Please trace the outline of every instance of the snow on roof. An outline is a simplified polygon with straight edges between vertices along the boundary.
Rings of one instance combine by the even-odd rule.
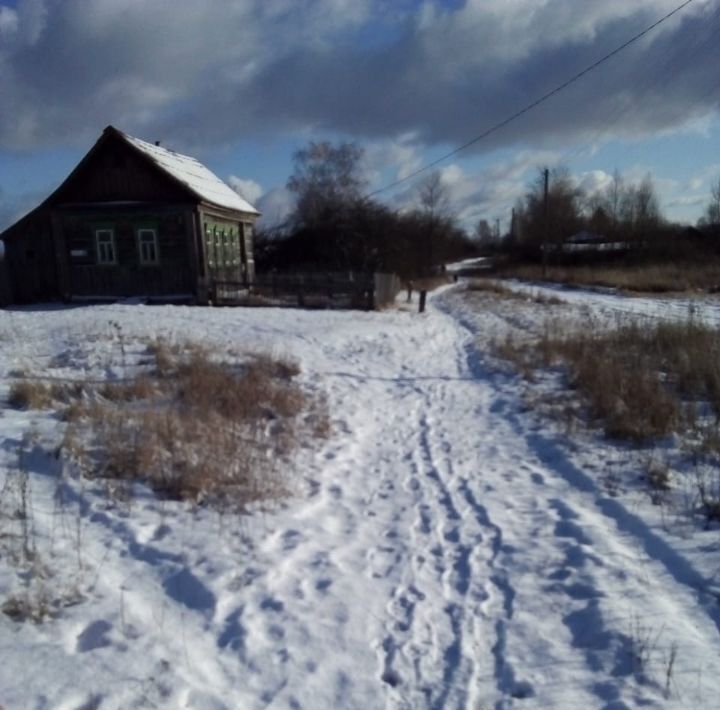
[[[215,205],[247,213],[260,214],[256,209],[213,173],[193,157],[187,156],[150,143],[118,131],[126,141],[145,154],[157,165],[167,173],[184,184],[202,200]]]

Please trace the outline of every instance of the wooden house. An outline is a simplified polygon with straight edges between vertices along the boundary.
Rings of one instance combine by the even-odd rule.
[[[67,300],[139,297],[163,299],[184,298],[206,303],[217,281],[248,285],[254,279],[253,226],[259,212],[197,160],[128,135],[110,125],[69,176],[41,205],[0,234],[4,250],[2,272],[5,281],[5,302],[26,303],[60,299]]]

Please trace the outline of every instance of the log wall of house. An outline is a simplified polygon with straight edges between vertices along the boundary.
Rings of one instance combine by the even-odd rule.
[[[23,304],[45,302],[57,299],[58,295],[57,269],[49,219],[45,212],[25,219],[16,230],[8,232],[4,240],[4,272],[8,282],[4,288],[11,303]]]
[[[197,285],[190,266],[191,260],[187,210],[180,208],[175,211],[135,213],[105,211],[87,214],[63,213],[60,219],[69,267],[70,295],[87,297],[100,296],[152,296],[193,294]],[[142,263],[138,233],[141,229],[154,231],[157,236],[157,263]],[[98,230],[111,230],[113,235],[115,262],[108,264],[99,263]]]

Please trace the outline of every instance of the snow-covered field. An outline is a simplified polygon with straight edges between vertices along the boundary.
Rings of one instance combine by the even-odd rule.
[[[6,400],[10,373],[19,369],[56,376],[112,376],[118,373],[118,331],[126,342],[149,335],[287,354],[299,360],[304,385],[326,392],[334,426],[329,440],[300,451],[287,479],[295,493],[281,505],[240,518],[182,504],[159,501],[141,487],[128,505],[108,500],[101,484],[64,475],[52,452],[61,440],[63,424],[49,413],[0,409],[0,505],[18,504],[18,449],[26,450],[28,520],[0,518],[0,602],[27,586],[59,607],[55,617],[37,625],[0,616],[0,705],[4,708],[463,708],[715,708],[720,690],[720,615],[718,579],[720,533],[697,528],[682,512],[655,507],[638,487],[621,483],[639,478],[638,454],[585,433],[567,436],[526,408],[520,379],[498,370],[484,348],[490,338],[536,326],[544,308],[517,310],[510,301],[465,298],[456,288],[433,294],[426,314],[397,310],[380,313],[162,307],[123,305],[0,312],[0,400]],[[581,319],[605,309],[644,309],[639,299],[613,300],[585,294],[580,303],[556,306]],[[30,522],[26,535],[38,549],[33,574],[8,558],[8,541]]]

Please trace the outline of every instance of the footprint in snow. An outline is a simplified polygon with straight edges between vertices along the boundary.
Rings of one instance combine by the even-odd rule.
[[[290,529],[283,532],[280,537],[283,550],[288,551],[296,548],[303,539],[302,534],[296,530]]]
[[[556,524],[554,533],[556,537],[563,538],[569,538],[574,540],[581,545],[592,545],[592,541],[587,537],[582,529],[577,525],[569,521],[558,521]]]
[[[340,486],[336,485],[333,485],[327,488],[328,493],[333,500],[340,500],[343,496],[343,492]]]
[[[271,597],[267,597],[260,603],[260,607],[262,610],[275,612],[278,613],[284,611],[284,604],[280,601]]]
[[[77,636],[76,651],[80,653],[88,652],[111,645],[111,640],[106,636],[112,629],[111,624],[105,620],[98,620],[91,623]]]
[[[157,527],[152,536],[151,540],[154,542],[161,541],[171,533],[171,528],[166,524],[162,524]]]
[[[195,611],[208,612],[214,611],[216,600],[215,595],[185,566],[174,574],[165,579],[163,587],[167,595],[175,601]]]
[[[319,593],[323,594],[327,594],[328,590],[332,586],[333,582],[330,578],[324,578],[316,581],[315,588]]]

